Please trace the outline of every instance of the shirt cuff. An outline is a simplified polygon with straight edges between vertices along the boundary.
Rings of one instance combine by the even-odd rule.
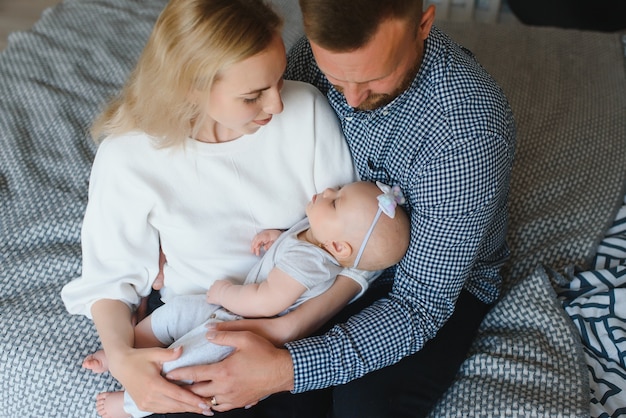
[[[323,337],[312,337],[288,343],[285,346],[290,353],[292,358],[294,371],[294,388],[291,393],[299,393],[329,387],[333,385],[333,379],[331,371],[332,363],[332,358],[331,351],[326,348]]]

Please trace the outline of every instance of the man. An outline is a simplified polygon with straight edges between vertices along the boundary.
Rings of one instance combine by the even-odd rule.
[[[374,283],[366,295],[344,311],[339,324],[323,334],[289,343],[280,349],[252,333],[224,332],[254,325],[228,324],[210,332],[211,341],[236,347],[235,354],[221,363],[176,371],[170,377],[190,379],[199,382],[193,390],[218,404],[214,409],[220,411],[251,404],[268,395],[282,391],[301,393],[333,386],[332,417],[413,417],[426,415],[451,384],[483,318],[498,297],[501,281],[499,270],[509,253],[505,242],[509,180],[514,153],[515,131],[512,114],[502,91],[469,53],[433,26],[435,12],[433,5],[422,12],[422,0],[300,0],[306,35],[291,51],[286,77],[312,83],[325,93],[339,118],[361,179],[399,185],[407,198],[407,208],[411,218],[411,245],[403,260]]]

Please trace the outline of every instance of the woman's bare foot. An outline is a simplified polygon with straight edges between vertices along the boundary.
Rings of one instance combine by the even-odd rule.
[[[95,373],[103,373],[108,371],[108,363],[106,355],[103,350],[99,350],[94,353],[87,356],[82,363],[82,367],[91,370]]]
[[[130,415],[125,412],[123,408],[124,404],[124,392],[104,392],[98,394],[96,398],[96,408],[99,415],[104,418],[130,418]]]

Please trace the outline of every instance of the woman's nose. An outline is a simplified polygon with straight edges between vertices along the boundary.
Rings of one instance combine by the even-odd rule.
[[[271,89],[267,91],[266,99],[264,102],[263,111],[269,114],[280,114],[283,110],[283,103],[281,95],[279,89]]]

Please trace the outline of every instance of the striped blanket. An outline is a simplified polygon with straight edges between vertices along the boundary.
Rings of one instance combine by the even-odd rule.
[[[609,417],[626,416],[626,196],[623,205],[619,211],[615,221],[600,244],[594,260],[593,270],[581,272],[572,272],[565,276],[554,273],[554,285],[566,311],[580,332],[584,354],[589,372],[591,399],[591,416],[596,417]]]

